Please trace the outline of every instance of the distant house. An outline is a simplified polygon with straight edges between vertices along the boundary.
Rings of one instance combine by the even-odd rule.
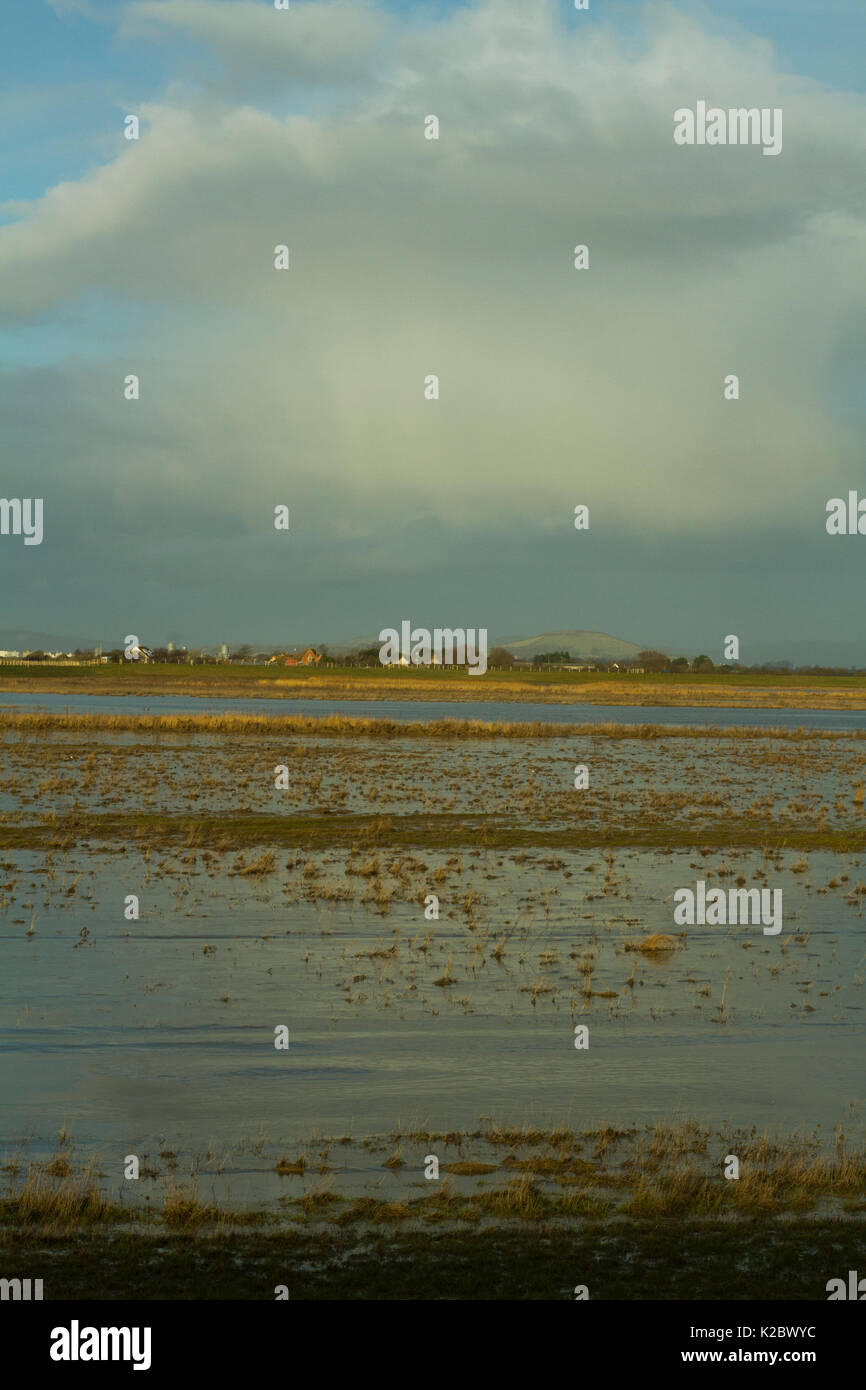
[[[287,654],[283,659],[284,666],[310,665],[316,665],[320,663],[322,659],[321,653],[316,652],[312,647],[309,647],[300,654]]]

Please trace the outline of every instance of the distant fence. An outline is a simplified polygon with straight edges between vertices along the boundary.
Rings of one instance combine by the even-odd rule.
[[[101,659],[73,659],[57,658],[35,659],[8,657],[1,657],[0,665],[7,666],[54,667],[73,667],[106,665]]]

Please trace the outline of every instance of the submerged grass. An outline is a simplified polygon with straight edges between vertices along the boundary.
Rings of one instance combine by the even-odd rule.
[[[490,1125],[471,1134],[410,1130],[361,1140],[363,1148],[381,1149],[390,1191],[361,1195],[333,1190],[336,1176],[327,1165],[316,1169],[325,1179],[309,1186],[307,1153],[278,1160],[274,1172],[300,1181],[301,1192],[292,1183],[274,1208],[236,1210],[226,1204],[199,1201],[196,1181],[185,1187],[168,1176],[162,1191],[162,1206],[119,1206],[102,1195],[93,1166],[57,1173],[56,1160],[22,1169],[16,1162],[6,1170],[10,1192],[0,1200],[0,1228],[25,1230],[37,1225],[109,1230],[136,1220],[171,1231],[276,1223],[287,1229],[324,1219],[338,1226],[391,1226],[408,1223],[568,1220],[601,1218],[745,1218],[806,1212],[821,1204],[857,1214],[866,1183],[866,1145],[852,1143],[840,1128],[832,1150],[821,1144],[818,1134],[775,1136],[746,1132],[715,1133],[693,1119],[678,1119],[637,1130],[611,1127],[582,1131]],[[427,1150],[440,1155],[440,1179],[416,1184],[429,1159],[419,1159]],[[725,1176],[730,1154],[738,1156],[738,1177]],[[441,1153],[442,1147],[458,1149],[454,1159]]]
[[[271,846],[311,849],[387,844],[390,849],[457,849],[482,845],[489,849],[535,848],[568,849],[624,848],[671,849],[702,847],[709,851],[736,847],[803,851],[824,850],[855,854],[866,850],[866,829],[833,828],[825,825],[791,826],[768,820],[725,817],[693,824],[659,823],[655,816],[610,826],[574,826],[528,827],[513,817],[454,813],[394,815],[331,814],[198,816],[181,814],[123,812],[117,813],[58,815],[21,825],[7,819],[0,824],[0,847],[20,849],[67,849],[85,842],[145,842],[148,846],[177,845],[222,849]],[[270,860],[263,854],[255,865],[242,870],[249,875],[270,872]]]

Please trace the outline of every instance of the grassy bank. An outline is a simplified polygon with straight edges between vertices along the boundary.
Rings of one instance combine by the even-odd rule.
[[[139,665],[132,663],[81,668],[18,666],[0,666],[0,691],[71,694],[293,699],[487,701],[693,706],[866,709],[866,676],[826,676],[726,672],[628,675],[602,672],[537,671],[491,671],[472,677],[463,670],[408,668],[299,668],[216,665]]]
[[[826,741],[866,740],[866,730],[833,731],[783,727],[662,725],[653,723],[623,724],[614,722],[588,724],[539,721],[489,721],[454,718],[405,721],[374,717],[228,714],[174,715],[31,712],[0,712],[0,731],[28,735],[70,732],[78,734],[129,733],[163,735],[217,735],[285,737],[371,738],[387,740],[447,739],[455,740],[587,738],[621,742],[685,739],[761,742],[774,739],[794,743],[815,739]]]

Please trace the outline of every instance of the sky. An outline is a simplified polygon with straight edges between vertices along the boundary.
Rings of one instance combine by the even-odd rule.
[[[725,636],[739,635],[742,661],[834,651],[866,664],[860,605],[866,536],[828,536],[826,502],[866,486],[866,255],[863,178],[866,137],[866,11],[861,0],[641,3],[492,0],[431,4],[296,0],[282,13],[268,0],[5,0],[0,9],[0,417],[3,436],[2,496],[44,499],[43,544],[0,534],[1,626],[119,644],[132,632],[147,644],[346,642],[398,625],[486,627],[492,640],[585,628],[668,649],[721,655]],[[783,110],[783,151],[770,158],[753,146],[677,146],[672,113],[697,104]],[[290,507],[289,531],[274,530],[274,507]],[[289,270],[274,269],[274,247],[289,246]],[[573,528],[576,505],[589,506],[589,530]],[[589,268],[574,269],[575,245],[589,246]],[[123,137],[128,114],[140,118],[140,139]],[[724,399],[727,375],[739,376],[739,400]],[[439,117],[439,140],[424,139],[427,115]],[[139,376],[140,399],[124,399],[128,375]],[[428,375],[439,376],[439,399],[424,399]]]

